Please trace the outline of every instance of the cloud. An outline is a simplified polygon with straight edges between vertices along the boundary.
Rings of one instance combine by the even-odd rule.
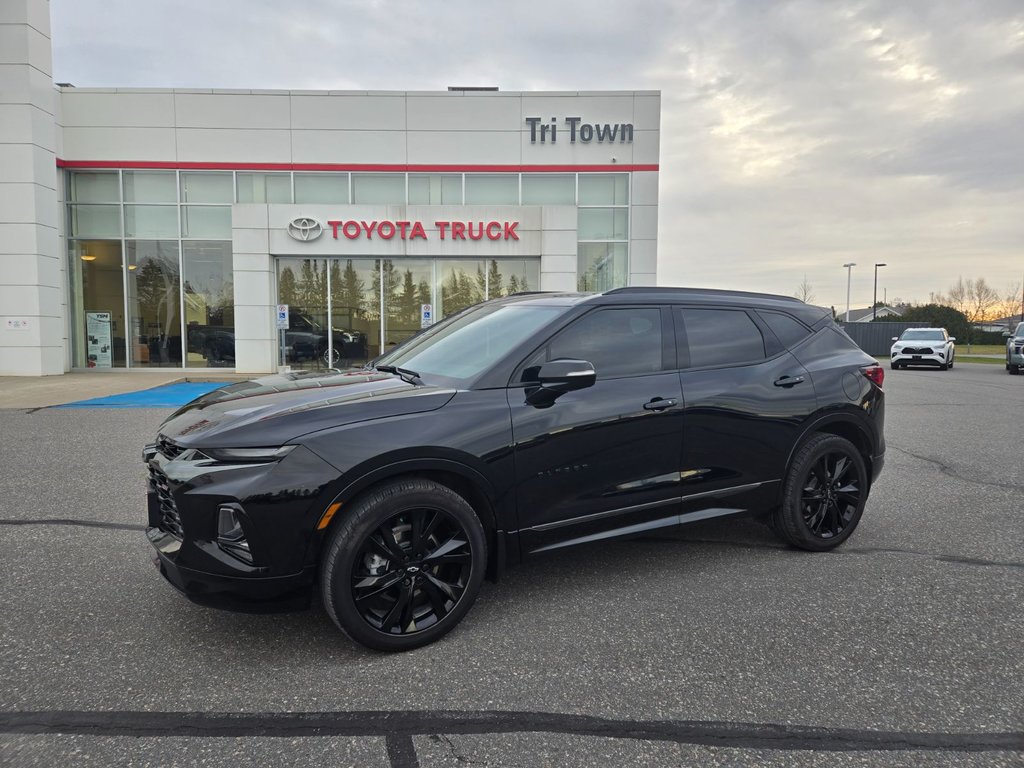
[[[1024,9],[1017,0],[959,3],[864,1],[823,3],[816,0],[601,3],[587,2],[334,2],[111,0],[51,0],[56,79],[84,86],[302,88],[432,90],[452,85],[497,85],[504,89],[660,89],[662,93],[660,248],[661,282],[792,292],[806,275],[821,303],[845,304],[846,261],[854,261],[854,304],[870,303],[873,262],[888,263],[881,276],[890,296],[925,299],[963,275],[983,275],[996,286],[1020,281],[1024,263],[1024,160],[1020,138],[1024,117]]]

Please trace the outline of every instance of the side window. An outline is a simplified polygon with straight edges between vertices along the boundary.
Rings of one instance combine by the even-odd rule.
[[[760,330],[750,317],[742,310],[696,309],[685,308],[680,310],[689,350],[690,367],[714,366],[757,362],[765,358],[764,340]]]
[[[658,307],[612,308],[595,310],[580,318],[559,333],[527,362],[522,380],[529,380],[535,377],[537,368],[545,362],[558,359],[582,359],[592,363],[599,379],[662,371],[662,331],[661,312]]]
[[[782,313],[758,311],[759,315],[774,333],[779,340],[785,347],[790,348],[798,343],[810,334],[810,330],[801,323],[788,315]]]

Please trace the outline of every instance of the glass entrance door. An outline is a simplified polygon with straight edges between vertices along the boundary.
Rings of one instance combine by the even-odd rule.
[[[331,338],[330,357],[335,368],[344,368],[359,366],[380,354],[380,314],[371,310],[379,304],[379,284],[378,261],[374,259],[331,259],[330,273],[331,319]]]

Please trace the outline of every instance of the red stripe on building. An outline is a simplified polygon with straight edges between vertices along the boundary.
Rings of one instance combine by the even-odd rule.
[[[659,164],[520,165],[476,164],[408,164],[298,163],[203,162],[167,161],[152,161],[68,160],[57,158],[57,167],[72,169],[138,169],[161,170],[286,171],[341,171],[364,172],[456,173],[491,172],[546,173],[659,171]]]

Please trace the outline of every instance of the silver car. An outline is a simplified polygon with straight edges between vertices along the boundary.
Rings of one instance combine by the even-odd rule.
[[[890,363],[892,370],[913,365],[937,366],[945,371],[953,367],[955,356],[955,337],[949,336],[945,328],[913,328],[905,330],[899,337],[893,337],[893,344],[891,348]]]
[[[1012,375],[1017,375],[1024,367],[1024,322],[1020,322],[1017,326],[1015,330],[1012,334],[1008,332],[1003,335],[1007,337],[1006,346],[1006,370]]]

